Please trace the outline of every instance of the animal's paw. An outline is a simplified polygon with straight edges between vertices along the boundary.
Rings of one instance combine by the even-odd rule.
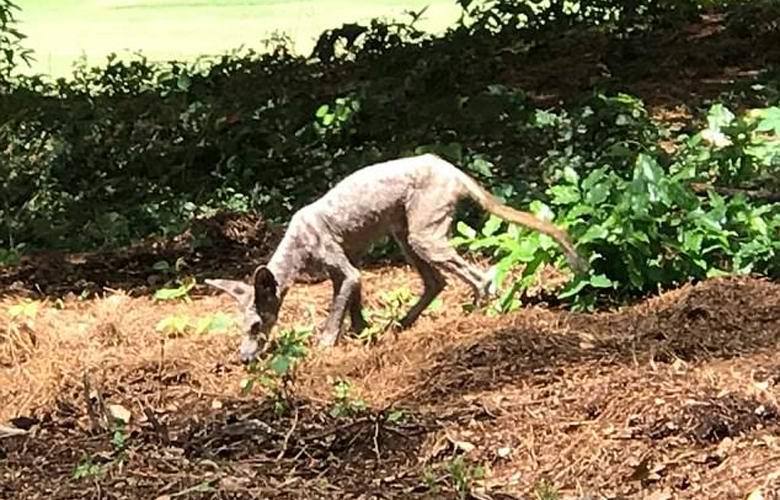
[[[246,336],[242,341],[239,348],[239,359],[243,364],[247,365],[255,361],[259,352],[261,349],[261,345],[258,338],[254,336]]]
[[[327,348],[335,346],[338,338],[338,332],[331,332],[323,330],[317,337],[317,345],[321,348]]]
[[[496,266],[492,266],[486,274],[485,279],[483,283],[482,290],[483,295],[485,299],[489,300],[495,297],[498,291],[497,287],[495,283],[495,277],[498,271]]]
[[[351,324],[351,329],[354,333],[359,335],[361,333],[369,327],[368,323],[365,319],[361,318],[358,320],[353,320]]]

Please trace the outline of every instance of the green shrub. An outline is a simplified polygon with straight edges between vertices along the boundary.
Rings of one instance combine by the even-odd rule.
[[[665,168],[652,153],[622,150],[619,165],[631,164],[630,169],[610,165],[603,156],[601,165],[592,169],[563,167],[552,172],[558,181],[547,189],[549,204],[533,202],[531,210],[567,229],[590,264],[589,274],[572,278],[557,296],[562,299],[571,299],[576,307],[590,307],[603,292],[625,297],[639,295],[693,280],[735,272],[777,275],[780,269],[780,204],[753,200],[740,190],[722,196],[714,186],[703,195],[694,188],[696,184],[726,181],[731,185],[776,174],[780,153],[780,140],[776,119],[779,107],[756,110],[738,120],[722,106],[716,105],[709,110],[707,129],[686,139],[680,151]],[[545,264],[561,265],[560,252],[548,237],[511,227],[506,231],[499,231],[503,223],[492,216],[478,232],[463,223],[458,224],[459,237],[454,241],[473,250],[490,249],[498,259],[498,285],[515,265],[525,265],[521,276],[502,296],[498,304],[499,310],[508,310],[518,306],[517,293],[530,285],[536,272]]]

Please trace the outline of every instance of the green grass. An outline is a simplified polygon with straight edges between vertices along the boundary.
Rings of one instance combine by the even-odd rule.
[[[440,31],[453,23],[460,14],[454,0],[377,0],[358,2],[351,0],[235,0],[231,3],[217,0],[164,0],[156,2],[149,0],[23,0],[23,11],[19,14],[21,31],[28,35],[27,46],[35,51],[36,61],[32,68],[23,71],[61,76],[69,74],[74,60],[85,54],[90,64],[102,64],[112,51],[124,58],[139,50],[152,60],[193,59],[198,56],[219,54],[242,46],[262,50],[261,42],[275,31],[285,32],[293,39],[296,52],[308,54],[322,31],[346,22],[365,21],[375,17],[400,18],[405,10],[417,10],[429,6],[419,26],[430,31]]]

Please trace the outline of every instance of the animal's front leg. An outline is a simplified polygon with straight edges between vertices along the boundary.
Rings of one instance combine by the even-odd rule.
[[[339,338],[342,324],[352,298],[360,290],[359,273],[355,268],[349,269],[340,269],[332,274],[334,286],[334,292],[329,313],[327,318],[319,334],[318,339],[321,346],[327,347],[335,345]]]

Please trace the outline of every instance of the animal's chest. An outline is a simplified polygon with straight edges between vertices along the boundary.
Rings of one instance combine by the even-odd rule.
[[[338,236],[342,244],[348,251],[359,252],[363,250],[374,241],[386,235],[399,224],[403,217],[403,205],[398,205],[387,207],[371,207],[360,213],[360,217],[354,217],[350,219],[346,219],[339,232]]]
[[[368,192],[349,192],[338,198],[333,197],[322,204],[322,216],[329,235],[350,254],[356,254],[361,252],[373,242],[389,233],[404,220],[404,206],[403,199],[398,196],[390,196],[397,193],[385,192],[373,195]]]

